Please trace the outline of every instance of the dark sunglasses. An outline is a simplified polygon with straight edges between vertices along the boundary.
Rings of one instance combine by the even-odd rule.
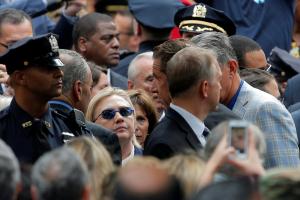
[[[94,122],[100,117],[104,118],[102,119],[110,120],[114,118],[117,112],[119,112],[121,116],[126,117],[127,117],[133,114],[134,110],[132,108],[128,107],[121,107],[123,108],[119,108],[119,110],[109,109],[107,109],[101,112],[98,116],[94,121]]]

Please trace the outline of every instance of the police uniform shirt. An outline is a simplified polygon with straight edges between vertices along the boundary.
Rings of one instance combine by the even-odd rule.
[[[19,161],[25,163],[33,163],[45,152],[52,149],[60,146],[64,144],[65,134],[72,136],[71,132],[62,119],[57,116],[54,111],[49,108],[45,113],[41,119],[37,120],[32,117],[21,108],[18,105],[14,98],[9,107],[0,112],[0,137],[11,147]],[[46,140],[45,145],[38,146],[36,142],[38,138],[36,134],[43,135],[42,132],[46,135]],[[35,126],[39,123],[39,127]]]

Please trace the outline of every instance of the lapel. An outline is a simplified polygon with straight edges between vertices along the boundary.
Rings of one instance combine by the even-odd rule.
[[[246,109],[249,104],[249,94],[250,96],[249,89],[249,84],[244,81],[243,85],[238,96],[236,103],[234,106],[232,111],[238,115],[239,117],[244,118],[245,114],[247,109]]]
[[[171,108],[168,108],[168,109],[165,116],[173,121],[178,125],[179,125],[180,130],[176,133],[181,132],[184,134],[181,136],[185,137],[186,140],[193,149],[198,150],[203,147],[196,135],[192,129],[182,116],[176,112],[176,111]]]

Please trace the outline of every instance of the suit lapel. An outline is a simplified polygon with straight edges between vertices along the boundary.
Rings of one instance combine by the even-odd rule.
[[[232,111],[238,115],[239,117],[244,118],[246,112],[246,108],[249,102],[249,100],[248,95],[249,95],[247,87],[248,87],[248,84],[244,81],[243,85],[238,96],[235,106],[234,106]]]
[[[176,111],[171,108],[169,108],[166,113],[166,117],[170,118],[178,124],[182,131],[182,132],[186,134],[184,135],[187,141],[193,149],[198,150],[203,147],[200,142],[196,135],[192,129],[182,116],[176,112]]]

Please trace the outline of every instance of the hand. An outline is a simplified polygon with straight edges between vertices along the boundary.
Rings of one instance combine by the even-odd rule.
[[[6,68],[6,66],[1,64],[0,65],[0,83],[2,83],[6,84],[8,80],[9,76],[7,73]]]
[[[87,5],[87,0],[74,0],[66,2],[65,10],[65,14],[69,16],[84,16],[82,15],[87,14],[87,11],[85,9]]]
[[[218,145],[217,146],[210,158],[206,164],[200,183],[200,187],[203,187],[211,183],[215,174],[222,165],[227,162],[229,156],[233,154],[234,154],[235,150],[232,146],[229,147],[227,143],[227,134],[225,134]]]

